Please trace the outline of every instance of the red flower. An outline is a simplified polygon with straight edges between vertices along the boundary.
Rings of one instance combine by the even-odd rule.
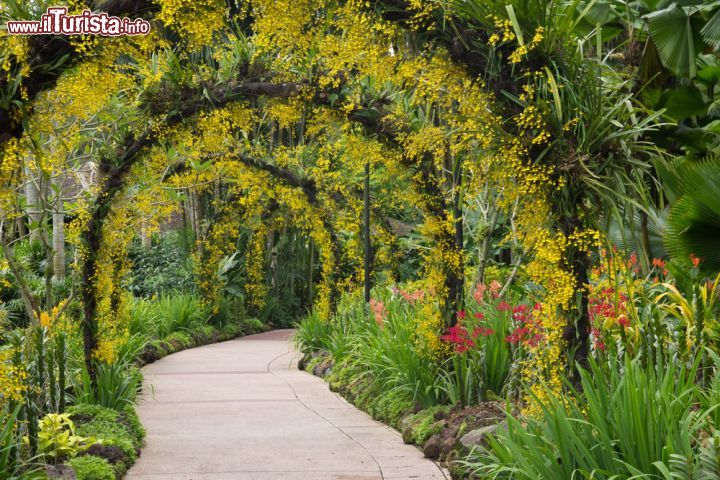
[[[606,350],[606,346],[602,339],[602,335],[598,328],[593,327],[592,329],[591,327],[591,334],[593,338],[593,341],[595,348],[599,350],[604,351]]]
[[[481,320],[485,318],[483,313],[479,312],[478,312],[474,314],[474,317]]]
[[[507,302],[503,301],[498,304],[497,309],[500,311],[507,311],[511,310],[511,307]]]
[[[472,334],[472,338],[476,338],[479,336],[486,337],[491,335],[495,333],[494,329],[489,328],[477,327],[473,330]]]
[[[458,320],[462,320],[465,319],[466,315],[466,314],[465,310],[461,310],[457,312],[457,316]]]
[[[442,341],[452,344],[456,353],[463,353],[475,346],[475,344],[468,334],[467,330],[462,325],[456,325],[447,329],[447,334],[441,337]]]
[[[512,316],[515,321],[523,323],[527,323],[531,317],[528,313],[529,309],[527,305],[522,304],[517,306],[512,309],[513,313]]]
[[[534,347],[538,345],[544,338],[543,334],[538,333],[533,336],[528,342],[530,345]]]
[[[515,344],[525,340],[525,338],[529,335],[530,331],[527,327],[518,327],[508,336],[505,338],[505,342]]]
[[[665,261],[661,260],[663,259],[654,258],[652,261],[652,263],[653,267],[660,268],[662,268],[661,269],[665,267]]]

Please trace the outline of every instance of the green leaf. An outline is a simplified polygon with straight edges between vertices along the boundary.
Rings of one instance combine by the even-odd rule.
[[[672,91],[665,105],[666,110],[665,114],[677,122],[680,122],[687,118],[695,116],[702,116],[706,114],[707,110],[707,106],[702,94],[699,89],[693,86],[685,86]]]
[[[705,83],[713,85],[720,82],[720,65],[707,65],[698,71],[697,79]]]
[[[715,47],[720,47],[720,8],[708,21],[705,25],[700,32],[706,42]]]
[[[585,12],[583,20],[594,26],[600,25],[604,25],[609,22],[617,19],[618,15],[612,10],[609,0],[600,0],[589,6]]]
[[[657,49],[660,58],[664,66],[677,75],[686,78],[694,78],[696,74],[696,56],[699,51],[699,46],[696,41],[696,35],[694,28],[696,23],[684,9],[673,3],[670,7],[644,16],[648,22],[650,36]]]
[[[704,259],[704,265],[712,269],[720,270],[720,251],[717,247],[717,240],[720,236],[720,158],[711,156],[701,162],[687,160],[673,170],[676,176],[674,189],[682,194],[672,205],[668,219],[665,240],[666,247],[673,257],[686,260],[691,253]]]

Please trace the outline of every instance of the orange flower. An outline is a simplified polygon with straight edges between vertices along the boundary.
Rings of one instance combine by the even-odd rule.
[[[482,304],[483,303],[484,295],[486,288],[486,286],[482,283],[478,283],[475,290],[473,294],[473,296],[475,300],[478,304]]]
[[[700,257],[698,257],[693,253],[690,254],[690,259],[694,267],[698,267],[702,260]]]
[[[382,301],[371,299],[370,302],[370,306],[376,322],[379,327],[384,328],[384,321],[386,314],[384,303]]]

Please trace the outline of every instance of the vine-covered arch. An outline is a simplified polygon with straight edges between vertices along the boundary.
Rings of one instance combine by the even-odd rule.
[[[583,221],[588,199],[571,194],[574,202],[561,218],[554,218],[553,207],[562,202],[570,176],[563,164],[540,162],[561,136],[581,121],[567,113],[558,126],[544,118],[561,116],[562,97],[543,112],[527,105],[539,87],[554,79],[554,74],[523,63],[544,39],[541,28],[509,54],[499,78],[516,63],[526,68],[522,88],[514,88],[520,107],[503,110],[494,94],[497,85],[488,85],[475,74],[474,59],[464,46],[436,35],[432,27],[438,8],[402,4],[403,15],[392,15],[387,4],[370,5],[362,1],[253,1],[227,9],[224,3],[212,0],[188,4],[171,0],[105,3],[105,7],[142,15],[154,21],[152,34],[144,38],[63,40],[69,56],[53,67],[50,82],[39,82],[34,62],[50,62],[34,41],[0,36],[6,48],[4,88],[17,79],[21,87],[10,97],[23,100],[2,111],[11,119],[2,140],[3,178],[7,193],[16,188],[21,160],[29,142],[19,117],[30,116],[33,103],[49,101],[39,93],[72,75],[78,80],[96,74],[113,81],[118,90],[108,92],[91,83],[69,92],[74,108],[64,112],[65,117],[83,118],[74,129],[75,150],[89,151],[99,167],[101,181],[83,216],[82,292],[87,369],[92,376],[97,340],[98,266],[111,210],[135,167],[147,156],[152,156],[159,180],[202,190],[200,179],[241,183],[251,176],[268,194],[243,195],[241,187],[224,201],[243,202],[262,230],[268,209],[285,208],[322,245],[329,307],[342,287],[351,287],[365,267],[357,257],[363,250],[360,223],[366,166],[374,177],[392,177],[394,192],[374,184],[375,218],[380,221],[401,209],[391,201],[397,195],[407,202],[403,215],[413,219],[429,247],[423,250],[422,280],[437,303],[438,314],[431,324],[437,335],[444,325],[453,325],[465,291],[466,252],[462,219],[466,202],[490,183],[498,190],[497,208],[515,216],[514,240],[530,259],[526,272],[544,291],[544,323],[540,326],[551,347],[534,352],[543,360],[526,374],[534,381],[547,378],[547,365],[558,363],[566,342],[579,342],[579,358],[587,352],[587,303],[573,304],[574,292],[583,291],[587,270],[586,253],[596,241],[590,222]],[[508,22],[493,21],[493,28],[508,41],[516,40]],[[257,235],[253,248],[260,252]]]

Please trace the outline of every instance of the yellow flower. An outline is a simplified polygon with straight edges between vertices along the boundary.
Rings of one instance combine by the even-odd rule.
[[[40,315],[39,322],[40,320],[40,325],[46,328],[49,328],[52,324],[52,319],[50,315],[46,312],[42,312]]]

